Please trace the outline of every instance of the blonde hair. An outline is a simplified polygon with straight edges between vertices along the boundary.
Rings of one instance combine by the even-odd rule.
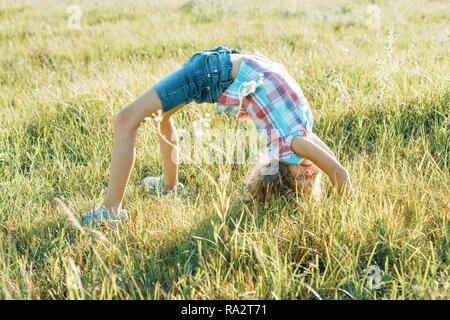
[[[253,167],[249,172],[245,181],[247,186],[248,198],[261,202],[269,201],[272,196],[288,195],[296,192],[297,191],[301,198],[305,198],[309,196],[313,196],[313,199],[317,201],[320,199],[321,188],[320,184],[321,178],[321,174],[320,172],[315,176],[304,181],[305,183],[300,187],[296,184],[289,174],[288,168],[286,164],[279,162],[278,170],[273,174],[267,174],[272,163],[268,162],[261,162]]]

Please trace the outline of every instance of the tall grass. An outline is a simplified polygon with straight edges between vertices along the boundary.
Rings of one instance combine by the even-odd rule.
[[[449,115],[450,106],[449,73],[449,4],[445,1],[377,1],[375,11],[371,1],[208,1],[194,0],[125,2],[109,0],[94,4],[88,1],[3,1],[0,5],[0,187],[0,297],[6,299],[224,299],[449,299]],[[143,176],[162,172],[155,129],[146,124],[139,130],[137,160],[124,204],[132,218],[127,224],[90,231],[76,223],[81,211],[99,204],[107,186],[114,114],[151,85],[185,61],[193,52],[223,44],[249,52],[258,51],[284,64],[303,89],[314,111],[316,133],[331,146],[350,172],[359,194],[352,203],[336,195],[326,180],[321,202],[305,201],[295,195],[257,204],[244,200],[243,178],[250,165],[181,165],[181,178],[188,188],[186,194],[157,197],[143,193],[139,183]],[[192,104],[174,117],[178,128],[187,128],[206,112],[212,113],[213,106]],[[211,124],[214,128],[254,130],[250,124],[212,115]],[[69,28],[67,8],[75,4],[81,9],[80,29]],[[380,269],[381,283],[375,289],[368,286],[368,268],[377,265]]]

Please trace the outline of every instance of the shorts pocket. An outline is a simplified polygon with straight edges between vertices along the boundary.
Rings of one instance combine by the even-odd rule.
[[[212,74],[210,75],[211,91],[211,102],[217,102],[219,97],[223,92],[220,80],[220,75],[218,74]]]
[[[195,102],[200,103],[208,102],[210,103],[212,102],[212,98],[211,87],[208,82],[204,81],[206,82],[199,82],[199,86],[198,95],[194,98]]]
[[[219,75],[219,70],[220,58],[218,53],[211,53],[207,55],[205,61],[205,69],[207,74],[212,75]]]

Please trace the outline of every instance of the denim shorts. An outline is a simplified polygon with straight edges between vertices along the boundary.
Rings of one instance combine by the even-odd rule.
[[[230,58],[230,53],[240,53],[237,49],[219,46],[213,49],[208,49],[194,53],[181,67],[156,83],[153,87],[156,91],[161,101],[164,113],[180,105],[189,103],[193,101],[197,103],[216,103],[219,97],[233,81],[231,74],[232,64]]]

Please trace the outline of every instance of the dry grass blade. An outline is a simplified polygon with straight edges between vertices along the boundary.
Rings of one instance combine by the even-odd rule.
[[[79,221],[76,217],[74,213],[72,211],[61,199],[57,198],[53,199],[55,200],[74,228],[78,230],[83,234],[86,234],[86,230],[82,227]]]

